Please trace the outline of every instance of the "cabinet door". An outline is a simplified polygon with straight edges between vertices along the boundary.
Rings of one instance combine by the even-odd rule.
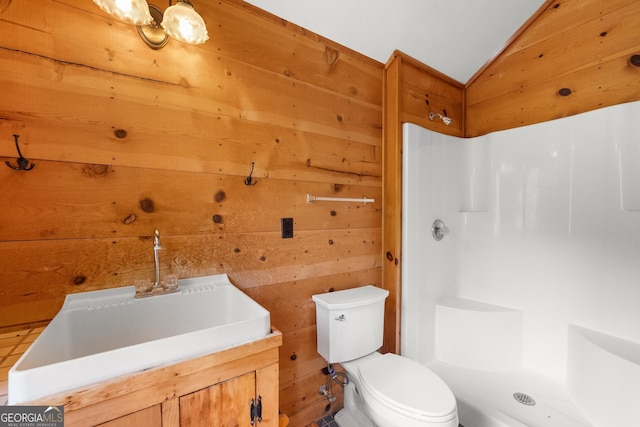
[[[262,421],[256,426],[263,427],[276,427],[280,426],[279,417],[279,366],[277,362],[275,364],[256,370],[256,391],[258,396],[261,396],[262,412]]]
[[[250,427],[250,401],[255,397],[255,371],[215,385],[184,396],[180,396],[180,427],[201,427],[205,426],[226,427]]]

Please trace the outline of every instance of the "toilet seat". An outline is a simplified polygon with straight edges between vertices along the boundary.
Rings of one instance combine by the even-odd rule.
[[[407,358],[392,353],[388,353],[363,362],[358,368],[358,375],[362,386],[377,403],[385,406],[395,412],[420,421],[435,423],[443,423],[451,420],[457,416],[457,411],[455,397],[444,381],[433,372],[424,366]]]

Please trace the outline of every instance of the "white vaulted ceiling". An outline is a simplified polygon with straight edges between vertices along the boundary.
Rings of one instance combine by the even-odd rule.
[[[400,0],[394,1],[372,0],[245,0],[249,3],[320,35],[383,63],[387,61],[394,50],[398,50],[462,83],[467,82],[478,70],[495,56],[523,24],[535,13],[546,0]]]

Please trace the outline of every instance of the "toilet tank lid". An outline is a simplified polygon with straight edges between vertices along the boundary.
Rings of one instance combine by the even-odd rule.
[[[325,293],[312,296],[313,301],[317,304],[323,307],[331,310],[336,309],[345,309],[363,306],[375,303],[383,300],[388,296],[389,291],[370,285],[360,287],[339,291]]]

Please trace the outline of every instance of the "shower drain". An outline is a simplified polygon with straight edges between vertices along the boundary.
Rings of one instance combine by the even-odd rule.
[[[520,403],[529,406],[533,406],[537,403],[536,402],[532,397],[524,393],[519,392],[513,393],[513,397]]]

